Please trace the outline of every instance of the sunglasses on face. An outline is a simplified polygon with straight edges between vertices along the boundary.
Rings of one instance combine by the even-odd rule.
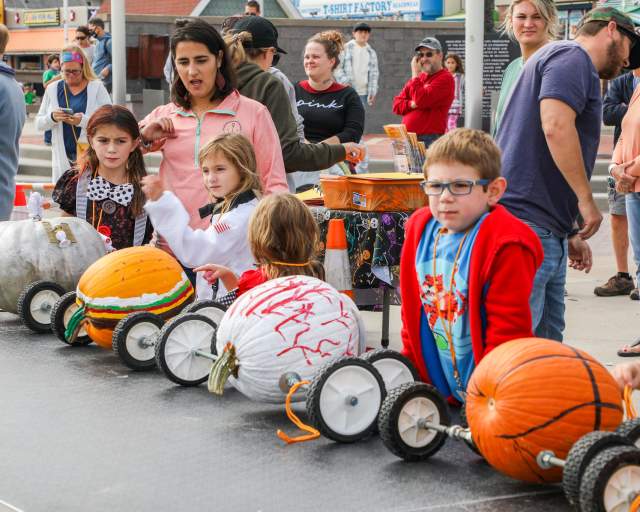
[[[278,65],[280,59],[280,55],[279,53],[275,53],[273,56],[272,66],[277,66],[277,63]]]
[[[78,41],[82,41],[87,39],[87,37],[85,36],[77,36],[74,38]]]
[[[441,196],[446,188],[453,195],[457,196],[470,195],[475,185],[487,186],[491,181],[487,179],[480,179],[478,180],[457,180],[449,182],[429,181],[422,181],[420,184],[426,194],[430,196]]]
[[[81,68],[80,70],[62,70],[62,74],[69,76],[75,76],[79,75],[82,71]]]
[[[430,58],[434,56],[435,54],[435,53],[431,51],[423,52],[418,52],[420,51],[416,52],[416,56],[419,58]]]

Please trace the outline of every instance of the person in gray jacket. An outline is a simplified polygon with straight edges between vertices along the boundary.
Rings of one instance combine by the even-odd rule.
[[[9,38],[9,32],[5,24],[0,24],[0,119],[2,119],[3,128],[0,132],[0,221],[9,220],[13,207],[15,192],[15,178],[18,168],[19,140],[26,117],[26,109],[22,90],[15,78],[15,71],[2,60]]]

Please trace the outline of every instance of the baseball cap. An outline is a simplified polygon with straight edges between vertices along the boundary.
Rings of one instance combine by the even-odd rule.
[[[371,32],[371,28],[367,23],[363,22],[359,22],[354,26],[352,31],[354,32],[359,31],[364,31]]]
[[[438,52],[442,52],[442,47],[440,43],[436,38],[432,37],[425,37],[419,42],[415,48],[415,52],[419,50],[419,48],[423,47],[438,51]]]
[[[259,16],[246,16],[237,21],[233,27],[232,33],[249,32],[252,36],[252,42],[243,42],[243,46],[250,48],[262,48],[275,47],[278,53],[288,53],[277,45],[278,32],[274,25],[267,19]]]
[[[580,21],[577,26],[578,31],[584,25],[590,22],[603,21],[607,22],[612,21],[616,22],[618,29],[630,38],[632,45],[629,57],[629,64],[628,69],[635,69],[640,67],[640,36],[636,31],[635,26],[631,18],[627,15],[612,7],[599,7],[587,12]]]

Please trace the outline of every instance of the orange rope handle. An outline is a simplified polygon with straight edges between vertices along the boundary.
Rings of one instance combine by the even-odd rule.
[[[293,385],[290,389],[286,397],[285,406],[287,417],[301,430],[308,433],[308,434],[295,437],[289,437],[286,433],[279,429],[277,431],[277,436],[288,444],[303,442],[313,440],[320,437],[320,432],[314,428],[302,422],[296,415],[291,408],[291,401],[292,397],[301,386],[309,384],[309,381],[300,381]]]
[[[629,512],[639,512],[640,510],[640,495],[638,496],[636,496],[634,500],[632,502],[629,509]]]
[[[632,387],[629,385],[625,385],[623,396],[625,411],[626,416],[628,420],[633,419],[637,417],[637,413],[631,398],[633,391]]]

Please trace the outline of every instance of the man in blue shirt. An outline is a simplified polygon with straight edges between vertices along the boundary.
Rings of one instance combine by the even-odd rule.
[[[496,140],[503,154],[503,174],[509,184],[501,202],[515,215],[530,225],[540,238],[544,249],[544,260],[536,275],[530,302],[534,331],[537,336],[561,341],[564,328],[564,292],[566,277],[567,255],[571,267],[589,272],[591,265],[591,250],[585,241],[598,230],[603,218],[594,200],[589,183],[599,144],[602,109],[599,78],[611,79],[618,75],[622,67],[640,67],[640,47],[631,18],[612,8],[604,7],[589,11],[579,23],[575,41],[553,42],[539,49],[526,63],[505,109]],[[578,230],[578,214],[583,222]]]
[[[26,109],[22,90],[15,78],[15,73],[13,69],[4,63],[2,59],[9,39],[9,32],[5,24],[0,24],[0,118],[2,122],[2,130],[0,130],[0,221],[9,220],[13,205],[15,190],[15,179],[18,169],[19,140],[26,117]]]
[[[112,85],[112,48],[111,35],[105,31],[104,22],[101,18],[94,17],[89,20],[88,25],[89,29],[95,37],[97,41],[93,56],[92,67],[94,72],[102,81],[109,93],[111,93]]]

